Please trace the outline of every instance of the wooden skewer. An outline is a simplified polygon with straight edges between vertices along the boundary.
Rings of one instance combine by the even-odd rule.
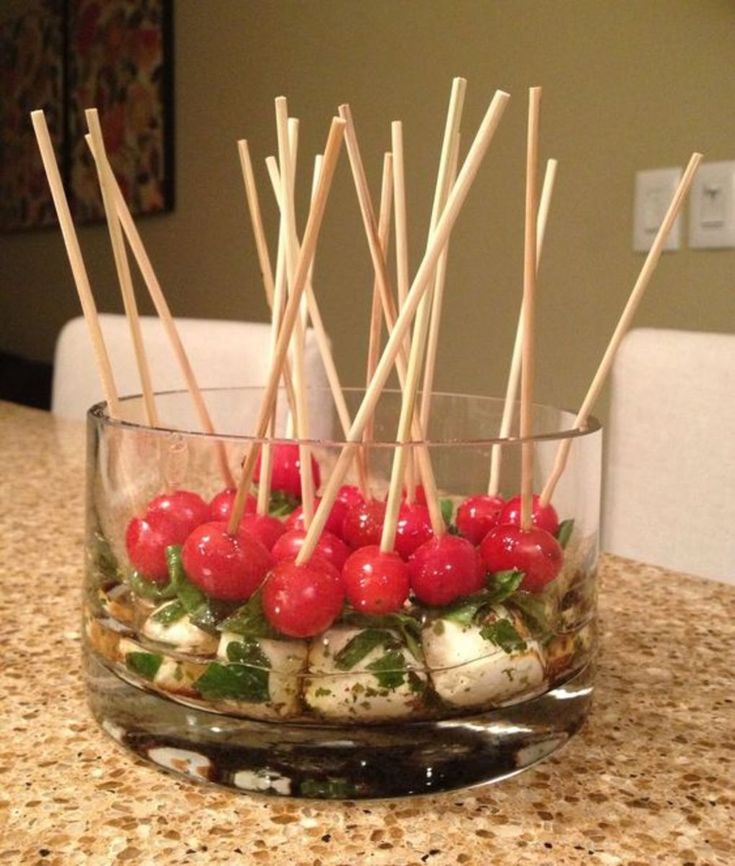
[[[384,153],[378,226],[378,235],[384,258],[387,256],[390,232],[393,186],[392,178],[393,166],[393,157],[391,152]],[[381,341],[382,311],[380,296],[376,276],[374,280],[371,307],[366,368],[366,390],[374,374],[379,357]],[[374,419],[371,415],[366,424],[362,435],[367,471],[369,478],[369,469],[367,445],[373,440],[374,432]],[[368,499],[370,494],[368,487],[363,491],[363,495]]]
[[[416,405],[417,393],[427,334],[425,325],[426,311],[430,311],[428,292],[421,301],[414,326],[410,352],[408,369],[402,396],[401,409],[392,466],[390,485],[387,500],[380,546],[381,551],[388,552],[393,551],[402,495],[407,460],[410,456],[406,449],[406,444],[410,438],[410,431]],[[427,505],[431,519],[433,534],[438,537],[444,534],[446,527],[439,506],[432,510],[427,496]]]
[[[447,269],[449,244],[447,244],[438,262],[436,275],[432,292],[431,316],[427,343],[420,414],[421,427],[428,438],[434,378],[439,339],[439,333]],[[459,154],[460,135],[455,134],[451,160],[451,178],[453,183],[456,176]]]
[[[631,324],[636,311],[656,268],[669,234],[677,217],[680,212],[702,159],[702,154],[695,152],[691,157],[647,256],[585,397],[575,419],[574,429],[584,429],[593,405],[598,398],[611,368],[617,351]],[[552,471],[540,495],[540,505],[547,505],[551,500],[557,484],[561,477],[565,468],[572,442],[572,438],[566,438],[560,444]]]
[[[403,131],[401,121],[394,121],[391,125],[391,147],[393,158],[393,188],[394,214],[396,245],[396,270],[397,278],[396,282],[399,310],[405,300],[410,285],[406,201]]]
[[[93,351],[110,417],[121,418],[121,407],[112,369],[99,322],[97,311],[77,235],[74,226],[43,110],[36,110],[31,113],[31,119],[61,230],[68,258],[92,345]]]
[[[367,421],[371,415],[395,361],[419,302],[427,290],[441,252],[446,243],[510,97],[507,93],[497,91],[485,115],[440,218],[430,244],[417,271],[403,307],[389,336],[374,375],[355,416],[345,445],[332,471],[306,538],[296,560],[297,564],[304,564],[312,555],[340,486],[345,476]]]
[[[409,288],[409,264],[404,160],[403,130],[401,121],[394,121],[391,125],[391,145],[393,157],[394,213],[396,244],[396,261],[398,308],[402,306]],[[405,483],[406,501],[413,503],[415,496],[414,459],[410,459],[405,464]],[[409,334],[403,351],[408,355],[411,343]],[[404,379],[404,395],[406,382]],[[392,549],[392,538],[391,545],[388,549]],[[384,251],[383,256],[387,259]]]
[[[286,264],[285,233],[281,220],[278,237],[274,299],[271,311],[270,353],[272,362],[274,357],[281,324],[286,296]],[[262,444],[256,512],[261,515],[267,514],[269,510],[271,491],[273,447],[269,440]],[[274,437],[277,411],[277,396],[273,404],[267,430],[268,440]],[[296,398],[294,391],[292,401],[289,401],[290,413],[289,418],[295,417]],[[294,385],[289,372],[289,381],[293,390]],[[284,361],[284,375],[289,368]]]
[[[195,408],[202,430],[212,436],[216,433],[209,412],[177,329],[174,319],[134,221],[117,181],[107,163],[108,177],[117,215],[146,287],[169,341]],[[220,471],[226,487],[234,487],[234,480],[228,464],[224,442],[217,441],[216,446]],[[85,141],[96,161],[94,146],[91,135],[85,135]]]
[[[310,272],[307,278],[305,294],[307,305],[308,315],[313,327],[315,337],[343,433],[347,434],[352,422],[345,398],[317,299],[314,291]],[[267,157],[266,165],[278,206],[280,207],[281,197],[280,173],[274,157]],[[359,485],[365,494],[367,491],[367,467],[363,458],[358,461]],[[312,192],[312,201],[316,190],[323,157],[319,155],[316,160]],[[296,241],[298,249],[298,237]]]
[[[238,143],[238,149],[246,192],[246,196],[266,298],[270,310],[274,307],[276,291],[274,279],[262,217],[252,164],[247,141],[242,139]],[[293,411],[295,404],[295,396],[290,369],[288,361],[284,366],[283,379],[289,404]],[[283,310],[283,298],[281,294],[279,311]],[[285,292],[285,283],[282,290]]]
[[[280,173],[281,222],[285,235],[286,259],[289,291],[293,291],[293,283],[299,250],[297,235],[294,198],[296,153],[298,137],[298,122],[288,118],[287,99],[279,96],[275,101],[276,120]],[[306,399],[306,385],[304,359],[304,323],[302,302],[300,315],[296,318],[292,336],[293,370],[296,401],[296,414],[295,419],[298,442],[303,515],[306,528],[309,524],[313,515],[315,493],[311,462],[311,450],[308,444],[310,429]]]
[[[311,206],[295,273],[292,292],[285,309],[269,377],[261,403],[255,431],[255,440],[249,449],[242,468],[242,472],[227,532],[235,533],[245,507],[246,498],[259,450],[259,440],[265,436],[273,409],[279,380],[282,372],[290,338],[299,310],[299,306],[314,255],[326,205],[326,200],[330,189],[344,134],[345,121],[335,117],[332,121],[324,153],[324,160],[317,193]]]
[[[521,306],[518,320],[500,428],[498,438],[503,439],[509,437],[520,377],[523,327],[523,310]],[[536,268],[538,272],[548,216],[550,202],[556,175],[557,163],[556,159],[548,159],[540,197],[537,222]],[[496,442],[491,449],[491,467],[488,488],[488,495],[493,496],[497,495],[500,487],[500,470],[502,451],[502,445]]]
[[[350,108],[347,104],[339,107],[340,116],[346,121],[345,141],[362,218],[374,269],[386,326],[389,333],[394,329],[397,315],[396,307],[390,285],[386,260],[382,252],[369,189]],[[416,446],[420,475],[429,508],[439,509],[437,497],[435,495],[436,487],[427,448],[422,444]],[[398,354],[394,360],[400,384],[403,389],[405,383],[407,364],[405,346],[401,346]],[[419,418],[414,415],[411,434],[414,441],[423,443],[424,439]]]
[[[93,108],[84,111],[93,146],[93,150],[113,254],[124,307],[130,331],[134,354],[141,384],[147,419],[150,426],[157,427],[159,423],[150,371],[141,330],[137,305],[122,231],[114,201],[114,194],[108,177],[113,173],[107,158],[97,110]]]
[[[529,90],[529,107],[527,140],[523,288],[523,326],[520,421],[520,435],[523,439],[521,462],[521,528],[526,530],[531,527],[532,517],[534,446],[530,438],[533,434],[533,405],[535,310],[537,246],[538,173],[538,149],[541,88],[535,86]]]
[[[459,132],[467,81],[457,76],[452,83],[433,198],[427,246],[430,241],[456,176],[459,153]],[[417,315],[417,327],[421,329],[426,346],[424,389],[420,418],[420,429],[423,435],[427,436],[436,352],[438,344],[438,332],[449,245],[447,244],[441,254],[431,289],[419,307]],[[443,531],[444,523],[442,518],[441,525]]]

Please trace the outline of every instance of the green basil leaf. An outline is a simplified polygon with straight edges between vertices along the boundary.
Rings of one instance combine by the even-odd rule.
[[[99,578],[106,580],[111,580],[117,583],[122,580],[123,575],[117,560],[107,539],[100,531],[96,530],[91,534],[90,564],[93,570],[95,582],[99,583]]]
[[[348,799],[357,795],[357,789],[354,783],[346,779],[338,778],[333,779],[306,779],[300,783],[300,796],[308,798],[331,799]]]
[[[348,641],[346,645],[333,657],[338,670],[351,670],[374,649],[379,646],[395,645],[396,637],[388,631],[372,628],[360,632]]]
[[[423,661],[424,656],[420,640],[421,636],[421,623],[415,618],[406,614],[396,613],[377,615],[366,615],[350,609],[343,614],[343,621],[361,628],[373,628],[394,630],[398,632],[404,643],[414,657],[419,661]]]
[[[374,673],[380,686],[387,689],[392,689],[396,688],[404,683],[407,670],[405,658],[401,652],[397,650],[388,650],[384,655],[367,665],[367,669]]]
[[[487,623],[481,628],[480,633],[481,637],[501,647],[505,652],[509,654],[517,650],[525,650],[528,644],[521,637],[512,623],[507,619],[500,619],[491,623]]]
[[[286,492],[278,490],[272,491],[269,503],[269,515],[279,517],[288,515],[297,508],[299,504],[299,500]]]
[[[127,667],[147,679],[152,681],[161,666],[163,659],[162,655],[153,653],[133,651],[126,654],[125,659]]]
[[[523,572],[516,569],[497,572],[493,574],[493,582],[490,589],[493,604],[500,603],[517,591],[525,576]]]
[[[165,555],[171,583],[174,587],[178,598],[184,607],[187,613],[191,613],[207,601],[207,596],[197,587],[189,581],[183,566],[180,545],[171,545],[166,548]]]
[[[441,618],[446,619],[461,625],[468,625],[472,623],[478,613],[482,608],[490,603],[487,592],[482,592],[468,596],[454,602],[439,611]]]
[[[161,601],[174,598],[176,595],[176,589],[171,582],[161,583],[147,580],[141,573],[136,570],[132,570],[128,577],[129,584],[135,594],[141,597],[154,601]]]
[[[186,610],[180,601],[176,600],[169,603],[159,609],[152,615],[152,619],[157,622],[166,625],[174,622],[180,619],[186,614]]]
[[[574,526],[574,519],[566,519],[561,522],[556,533],[556,538],[562,548],[565,549],[571,537]]]
[[[199,628],[215,636],[219,634],[221,622],[234,611],[234,603],[208,598],[203,602],[189,614],[191,622]]]
[[[257,590],[245,604],[239,607],[218,626],[220,631],[232,632],[249,638],[270,638],[277,639],[282,637],[267,620],[263,611],[261,593]]]
[[[531,593],[524,591],[519,591],[513,597],[511,601],[512,606],[520,611],[526,623],[533,633],[539,640],[544,640],[551,635],[552,631],[546,612],[546,608],[540,599]]]
[[[237,662],[265,669],[270,669],[271,665],[270,660],[256,640],[248,640],[246,641],[230,641],[227,645],[226,652],[228,660],[232,662]]]
[[[229,699],[240,700],[253,703],[263,703],[268,701],[270,696],[268,684],[269,678],[269,672],[261,668],[237,663],[223,664],[213,662],[208,665],[206,671],[196,680],[195,686],[203,697],[210,699]]]
[[[449,526],[451,523],[454,509],[452,500],[447,498],[443,498],[439,500],[440,509],[445,523]]]
[[[515,593],[523,580],[524,573],[516,570],[500,571],[488,576],[488,587],[475,594],[461,598],[437,612],[441,617],[462,625],[469,625],[476,621],[481,612],[491,606],[504,601]]]

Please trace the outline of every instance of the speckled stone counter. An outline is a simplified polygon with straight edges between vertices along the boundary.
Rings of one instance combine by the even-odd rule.
[[[565,749],[528,772],[495,786],[432,797],[360,804],[273,800],[226,792],[176,779],[127,754],[97,727],[86,708],[80,661],[79,605],[82,569],[84,442],[82,426],[62,423],[45,413],[0,403],[0,453],[2,457],[0,595],[0,864],[253,864],[403,866],[446,866],[450,864],[563,866],[567,864],[729,866],[735,863],[735,588],[611,557],[603,558],[601,599],[602,641],[595,705],[585,728]]]

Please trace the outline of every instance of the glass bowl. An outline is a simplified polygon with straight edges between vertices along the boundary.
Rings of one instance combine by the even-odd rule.
[[[124,398],[122,419],[110,420],[103,403],[88,412],[86,575],[84,599],[84,655],[90,706],[100,725],[126,748],[169,771],[242,791],[311,798],[377,798],[438,792],[495,781],[523,770],[558,749],[578,730],[591,706],[595,644],[601,441],[600,425],[593,418],[584,431],[572,430],[574,414],[547,406],[534,406],[534,491],[542,489],[562,443],[572,439],[567,467],[553,495],[556,523],[545,528],[560,550],[555,574],[539,582],[517,568],[489,568],[486,525],[474,522],[468,498],[486,494],[493,447],[500,456],[499,494],[507,501],[519,493],[522,441],[515,433],[498,440],[503,400],[478,396],[435,393],[425,442],[404,445],[411,455],[421,447],[430,459],[448,535],[469,538],[482,566],[481,585],[459,591],[448,601],[414,591],[397,611],[369,614],[346,602],[326,631],[305,638],[279,633],[264,610],[262,587],[236,600],[211,597],[187,575],[182,554],[192,525],[211,519],[209,502],[234,479],[253,440],[242,432],[254,429],[261,388],[204,391],[217,435],[200,434],[189,394],[181,391],[156,396],[160,427],[146,426],[142,397]],[[369,496],[381,502],[387,494],[401,394],[386,390],[376,408],[372,438],[344,482],[358,485],[358,464],[369,469]],[[134,545],[142,521],[174,491],[187,491],[203,504],[182,536],[157,541],[164,572],[157,574]],[[313,438],[307,443],[323,487],[343,445],[330,393],[316,390],[308,395]],[[275,489],[268,502],[271,513],[285,522],[298,501],[293,492]],[[280,399],[275,432],[268,444],[278,448],[287,427],[286,399]],[[344,391],[351,413],[359,407],[362,391]]]

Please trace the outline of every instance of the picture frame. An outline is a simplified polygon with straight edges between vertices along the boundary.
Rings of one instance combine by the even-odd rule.
[[[45,112],[74,220],[82,224],[104,219],[96,171],[84,138],[87,129],[83,111],[91,106],[98,109],[108,157],[133,216],[167,212],[174,208],[173,91],[173,27],[172,0],[10,0],[0,13],[0,232],[23,230],[56,224],[56,217],[30,121],[30,111],[40,108]]]

